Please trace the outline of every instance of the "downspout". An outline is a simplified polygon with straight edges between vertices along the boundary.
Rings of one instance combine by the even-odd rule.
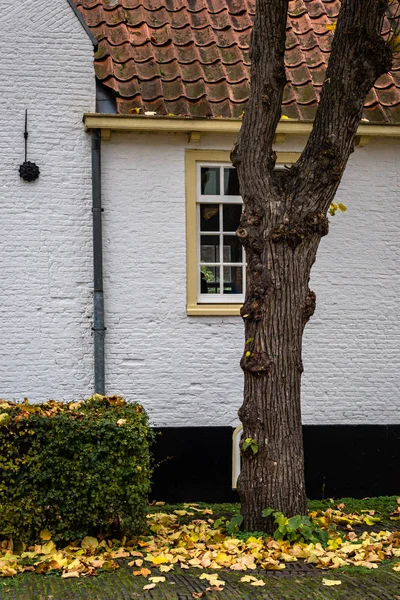
[[[93,321],[94,349],[94,389],[95,393],[105,395],[105,368],[104,347],[105,343],[104,308],[103,271],[102,242],[102,215],[103,209],[101,203],[101,132],[99,128],[92,131],[92,204],[93,226],[93,259],[94,281],[94,314]]]

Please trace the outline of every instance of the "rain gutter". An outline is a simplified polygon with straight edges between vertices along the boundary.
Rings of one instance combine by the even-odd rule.
[[[112,132],[138,132],[177,133],[198,133],[239,134],[242,119],[207,118],[201,119],[195,119],[188,117],[171,117],[153,116],[86,113],[83,120],[87,131],[98,128],[102,133],[102,137],[108,138]],[[362,137],[400,137],[400,124],[381,124],[361,122],[356,135]],[[288,119],[279,121],[276,131],[277,135],[281,134],[302,135],[309,135],[312,129],[313,121],[299,121]]]
[[[103,278],[102,223],[101,180],[101,132],[99,128],[92,131],[92,208],[93,230],[93,273],[94,289],[93,293],[94,303],[93,329],[94,341],[94,383],[95,393],[105,395],[105,357],[104,353],[105,341],[104,301]]]

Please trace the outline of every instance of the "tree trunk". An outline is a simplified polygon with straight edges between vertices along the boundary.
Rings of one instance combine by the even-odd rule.
[[[244,440],[249,438],[255,442],[255,454],[250,444],[242,454],[242,468],[238,483],[238,489],[242,502],[242,512],[247,530],[257,531],[271,529],[272,523],[261,516],[262,509],[267,507],[279,510],[287,516],[306,513],[306,495],[305,491],[300,392],[302,368],[302,338],[304,327],[315,308],[315,295],[308,288],[309,276],[321,235],[327,231],[325,222],[321,232],[309,231],[308,236],[300,245],[271,228],[265,229],[263,237],[269,239],[260,253],[248,243],[250,228],[248,224],[238,231],[247,250],[248,269],[246,301],[242,310],[245,326],[245,349],[241,364],[245,376],[244,391],[244,402],[239,412],[243,426],[242,449]]]
[[[242,469],[238,483],[245,529],[273,532],[272,518],[262,518],[262,509],[269,508],[281,511],[288,517],[306,512],[300,393],[302,366],[302,336],[305,325],[315,309],[315,295],[307,286],[321,237],[328,232],[327,212],[334,197],[353,147],[366,96],[378,77],[391,68],[391,51],[381,34],[384,13],[388,0],[343,0],[319,106],[310,137],[298,162],[282,174],[274,173],[276,157],[272,144],[281,113],[283,91],[286,83],[284,60],[287,15],[289,0],[258,0],[251,47],[251,90],[238,142],[232,154],[232,161],[238,171],[244,210],[237,234],[246,250],[247,266],[247,289],[242,314],[245,324],[245,345],[241,365],[244,371],[244,402],[238,414],[243,424],[242,451]]]

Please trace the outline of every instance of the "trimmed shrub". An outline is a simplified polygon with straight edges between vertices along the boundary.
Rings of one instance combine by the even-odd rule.
[[[150,446],[153,436],[148,424],[148,417],[140,404],[127,404],[121,396],[107,397],[96,395],[86,401],[65,403],[50,401],[43,404],[29,404],[27,400],[22,404],[0,401],[0,537],[29,542],[37,540],[42,530],[50,530],[53,540],[70,540],[92,535],[104,537],[117,536],[133,536],[144,529],[151,472]]]

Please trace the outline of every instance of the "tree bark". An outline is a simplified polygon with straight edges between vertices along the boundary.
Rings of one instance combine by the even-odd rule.
[[[239,413],[243,426],[242,446],[242,468],[238,484],[246,530],[273,532],[272,518],[262,518],[262,510],[267,507],[282,511],[287,517],[306,513],[306,502],[300,397],[302,367],[302,339],[304,328],[315,308],[315,295],[307,286],[321,237],[328,233],[327,211],[333,199],[352,150],[366,95],[380,75],[390,69],[392,53],[380,35],[386,0],[343,0],[326,79],[312,133],[299,161],[282,175],[274,172],[276,156],[272,148],[273,139],[280,116],[283,92],[286,83],[284,61],[288,0],[258,0],[251,49],[251,91],[238,142],[232,154],[232,161],[238,171],[244,208],[238,235],[246,251],[247,265],[246,299],[241,313],[245,324],[245,344],[241,365],[244,372],[244,401]],[[248,438],[254,440],[253,447],[243,443]]]

